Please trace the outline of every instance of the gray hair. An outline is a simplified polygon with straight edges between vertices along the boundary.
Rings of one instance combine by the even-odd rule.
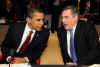
[[[69,10],[70,9],[72,13],[72,15],[79,15],[79,11],[78,8],[73,5],[64,5],[62,8],[62,12],[65,10]]]

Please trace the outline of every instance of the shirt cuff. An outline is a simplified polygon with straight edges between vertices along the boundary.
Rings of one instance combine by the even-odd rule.
[[[9,62],[8,59],[12,57],[10,56],[9,55],[6,59],[7,62]]]
[[[28,57],[24,57],[24,59],[27,61],[25,62],[29,62],[29,61]]]

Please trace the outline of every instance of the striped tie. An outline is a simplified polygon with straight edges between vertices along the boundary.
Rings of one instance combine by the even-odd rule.
[[[19,51],[20,54],[27,48],[30,43],[31,35],[32,35],[32,31],[30,31],[29,34],[24,42],[21,47]]]

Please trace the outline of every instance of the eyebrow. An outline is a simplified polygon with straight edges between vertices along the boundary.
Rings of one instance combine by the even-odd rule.
[[[68,18],[68,16],[61,16],[61,18]]]
[[[42,19],[43,18],[39,18],[35,20],[39,21],[43,20],[44,22],[44,18]]]

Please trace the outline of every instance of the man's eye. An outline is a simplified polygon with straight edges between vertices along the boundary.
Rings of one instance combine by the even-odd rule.
[[[37,19],[37,21],[41,21],[41,19]]]
[[[43,21],[45,20],[43,19],[37,19],[38,22]]]

